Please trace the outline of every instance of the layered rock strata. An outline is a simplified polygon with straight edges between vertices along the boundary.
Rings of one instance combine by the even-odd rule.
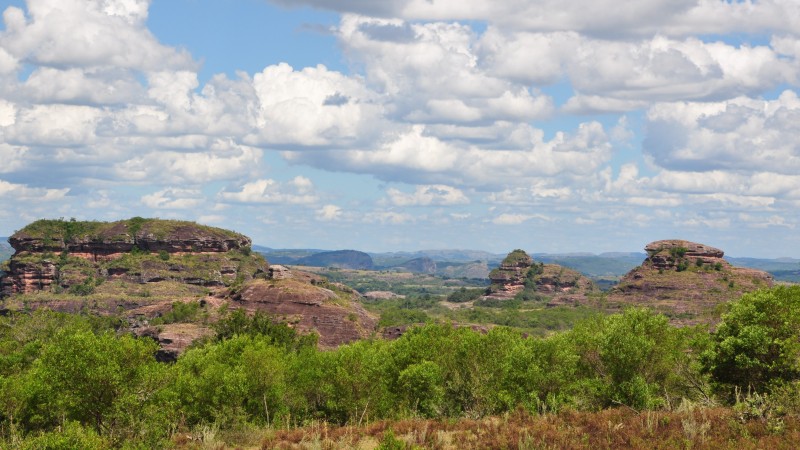
[[[678,239],[655,241],[644,247],[648,255],[642,264],[625,275],[617,286],[608,293],[609,304],[647,306],[669,315],[674,323],[689,324],[715,321],[719,315],[718,305],[739,298],[743,293],[772,286],[774,278],[769,274],[759,270],[735,267],[726,261],[722,250],[698,243]]]

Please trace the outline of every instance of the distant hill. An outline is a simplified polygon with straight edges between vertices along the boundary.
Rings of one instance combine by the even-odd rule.
[[[498,254],[477,250],[469,250],[457,249],[453,250],[445,249],[440,249],[436,250],[422,250],[411,252],[398,252],[370,253],[377,267],[391,267],[399,265],[408,260],[425,257],[437,262],[462,262],[489,261],[499,263],[505,256],[505,254]]]
[[[8,244],[8,237],[0,237],[0,263],[8,260],[14,252],[13,248]],[[0,266],[0,277],[5,273],[2,269],[2,266]]]
[[[428,258],[436,263],[436,274],[452,278],[488,278],[489,268],[499,264],[506,255],[477,250],[449,249],[402,252],[369,253],[376,270],[401,267],[409,261],[421,258]],[[567,253],[563,254],[545,253],[536,253],[530,254],[534,259],[548,264],[557,264],[578,271],[598,281],[601,286],[612,283],[640,264],[648,255],[640,252],[607,252],[598,254],[586,253]],[[732,265],[762,270],[773,275],[777,281],[796,282],[800,283],[800,259],[792,258],[779,258],[775,259],[740,257],[725,257]],[[253,249],[261,253],[273,264],[300,264],[298,260],[327,251],[318,249],[276,249],[253,245]]]
[[[373,270],[375,266],[373,261],[369,254],[354,250],[339,250],[317,253],[296,260],[293,264],[300,265],[326,267],[333,267],[346,269]]]
[[[267,247],[257,245],[253,245],[253,250],[262,254],[269,262],[273,264],[292,265],[297,264],[297,261],[303,258],[319,253],[325,252],[325,250],[315,249],[274,249]]]
[[[621,277],[640,264],[642,260],[647,256],[643,253],[634,252],[632,253],[604,253],[599,255],[587,254],[532,254],[535,260],[550,264],[556,264],[573,269],[591,277]]]
[[[0,237],[0,261],[8,260],[14,252],[13,248],[12,248],[8,242],[8,237]]]
[[[406,270],[410,272],[418,273],[435,274],[437,271],[437,266],[436,262],[429,258],[425,257],[417,258],[405,262],[394,267],[396,269]]]
[[[800,259],[790,258],[767,259],[740,257],[726,257],[726,259],[733,264],[738,266],[762,270],[768,272],[774,276],[777,281],[793,282],[797,283],[800,282]]]

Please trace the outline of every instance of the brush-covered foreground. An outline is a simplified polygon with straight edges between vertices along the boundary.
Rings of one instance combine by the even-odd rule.
[[[173,365],[155,362],[156,343],[119,332],[113,319],[38,311],[30,315],[19,313],[0,318],[0,448],[214,448],[237,447],[270,448],[410,448],[414,445],[430,448],[675,448],[790,448],[797,442],[800,411],[800,287],[781,287],[751,293],[732,303],[716,329],[671,327],[666,317],[641,308],[582,320],[573,329],[541,337],[527,337],[513,329],[498,327],[483,333],[442,324],[413,328],[395,341],[364,340],[328,351],[318,350],[314,336],[302,335],[264,315],[233,311],[215,323],[214,334],[185,352]]]

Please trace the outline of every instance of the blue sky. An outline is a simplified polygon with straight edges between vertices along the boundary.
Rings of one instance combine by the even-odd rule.
[[[31,0],[1,2],[0,50],[0,236],[42,217],[114,220],[136,215],[194,220],[247,233],[258,244],[274,247],[355,248],[372,252],[463,247],[503,253],[519,247],[531,252],[638,251],[655,239],[682,238],[720,247],[732,256],[799,257],[800,155],[800,4],[794,0],[720,2],[715,0],[506,0],[389,0],[381,2],[354,0]]]

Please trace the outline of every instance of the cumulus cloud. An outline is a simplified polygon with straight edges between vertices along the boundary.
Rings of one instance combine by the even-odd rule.
[[[496,217],[492,219],[492,223],[496,225],[518,225],[533,219],[538,219],[546,221],[551,220],[547,216],[536,214],[503,213]]]
[[[397,189],[393,188],[388,189],[387,192],[390,202],[397,206],[419,206],[442,205],[452,205],[465,204],[469,203],[469,199],[461,190],[445,185],[422,185],[416,187],[415,192],[411,193],[405,193]]]
[[[273,144],[293,146],[349,146],[373,135],[376,120],[382,116],[382,107],[375,94],[366,88],[361,80],[319,66],[296,71],[286,63],[269,66],[253,77],[253,87],[259,104],[254,131],[247,138],[247,142],[254,144]]]
[[[644,144],[644,150],[660,166],[671,170],[698,171],[708,172],[713,170],[742,171],[763,171],[789,175],[800,173],[800,147],[797,143],[798,124],[800,117],[800,100],[795,92],[787,90],[774,101],[740,97],[722,102],[704,103],[664,103],[655,105],[647,111],[647,134]]]
[[[796,31],[800,22],[800,7],[792,0],[773,0],[754,2],[729,2],[686,0],[577,0],[566,3],[558,0],[514,0],[501,2],[489,0],[391,0],[379,2],[359,1],[302,0],[298,1],[270,0],[275,3],[294,6],[306,5],[343,12],[386,17],[397,17],[412,20],[446,21],[461,20],[487,20],[511,29],[534,31],[554,31],[575,30],[583,33],[607,38],[662,33],[670,35],[709,34],[737,32],[757,33],[769,30],[778,30],[789,33]]]
[[[327,204],[318,209],[315,214],[317,219],[323,221],[335,221],[341,219],[343,215],[342,209],[338,206],[331,204]]]
[[[128,69],[147,70],[169,68],[193,68],[197,66],[188,53],[160,44],[146,27],[146,22],[149,0],[118,1],[96,0],[27,0],[27,12],[15,7],[8,7],[3,14],[6,29],[0,36],[0,46],[19,60],[25,60],[37,65],[56,67],[68,67],[72,66],[97,67],[111,66]]]
[[[49,202],[63,199],[69,192],[70,188],[58,189],[33,188],[22,184],[11,183],[4,180],[0,180],[0,197],[10,199],[31,201],[29,200]]]
[[[310,180],[302,176],[298,176],[288,182],[282,183],[272,179],[260,179],[246,183],[236,191],[223,191],[219,193],[219,199],[226,202],[239,203],[266,204],[312,204],[318,202],[318,197],[314,192],[313,184]]]
[[[169,188],[145,195],[141,199],[142,203],[149,208],[158,209],[193,209],[203,204],[206,200],[203,194],[198,189]]]
[[[530,133],[527,148],[523,150],[488,150],[472,145],[448,142],[426,134],[425,126],[414,126],[390,142],[386,142],[380,149],[340,151],[330,155],[301,152],[285,152],[284,157],[291,161],[322,167],[369,173],[390,181],[413,181],[465,186],[492,186],[525,183],[534,177],[590,174],[609,160],[612,148],[602,127],[598,122],[582,123],[573,134],[559,132],[550,141],[545,141],[541,130]]]

